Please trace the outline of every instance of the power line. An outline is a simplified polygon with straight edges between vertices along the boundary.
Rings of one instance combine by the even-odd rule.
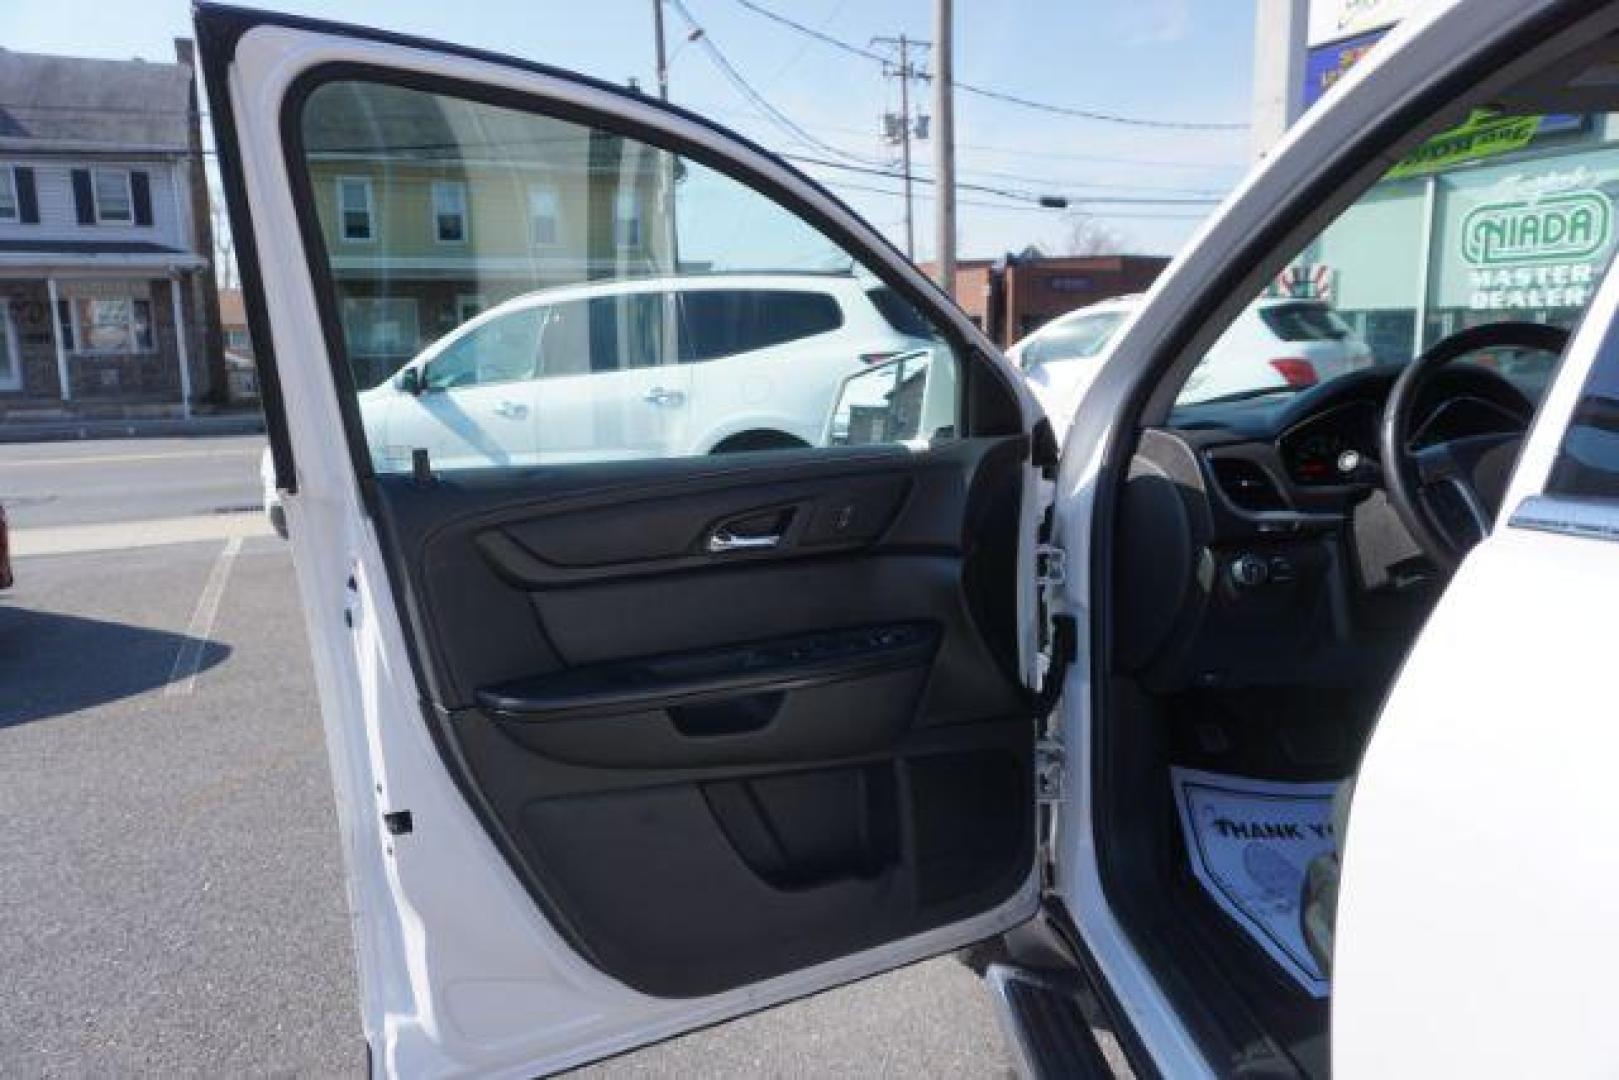
[[[1094,196],[1073,195],[1061,197],[1070,204],[1216,206],[1221,199],[1213,197]],[[905,179],[905,173],[870,165],[854,165],[792,153],[778,152],[780,156],[796,162],[901,180]],[[1044,197],[1037,193],[979,184],[958,182],[958,188],[1001,196],[1005,198],[1029,202],[1040,202]],[[935,184],[935,178],[925,175],[912,175],[913,182],[930,185]]]
[[[712,36],[691,14],[682,0],[668,0],[693,31],[696,43],[703,48],[711,60],[738,92],[758,110],[761,116],[786,133],[796,141],[815,150],[869,166],[874,162],[843,150],[813,135],[772,104],[750,84],[713,41]]]
[[[1092,121],[1166,130],[1197,130],[1210,131],[1245,130],[1249,125],[1245,123],[1230,123],[1162,120],[1137,117],[1040,101],[955,80],[955,89],[988,99],[1044,112]],[[846,53],[871,61],[884,62],[885,57],[807,26],[751,0],[734,0],[743,8]]]
[[[1152,212],[1144,210],[1125,210],[1121,211],[1110,211],[1102,216],[1109,219],[1148,220],[1161,221],[1203,221],[1207,214],[1179,212]],[[960,199],[958,204],[986,209],[1049,214],[1050,209],[1022,202],[991,202],[986,200]],[[837,179],[821,179],[825,186],[843,191],[852,191],[901,198],[905,197],[903,191],[888,189]],[[898,227],[904,223],[900,221],[889,223],[890,227]]]

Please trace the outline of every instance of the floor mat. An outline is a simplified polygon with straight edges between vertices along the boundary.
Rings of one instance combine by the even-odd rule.
[[[1305,944],[1300,915],[1306,869],[1313,858],[1334,848],[1331,814],[1336,783],[1285,783],[1172,767],[1171,780],[1193,872],[1215,902],[1306,990],[1317,998],[1326,997],[1330,985]]]

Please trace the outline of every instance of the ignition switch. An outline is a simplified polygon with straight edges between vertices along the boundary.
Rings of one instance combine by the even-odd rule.
[[[1229,574],[1234,585],[1240,588],[1255,588],[1263,585],[1269,580],[1270,568],[1266,561],[1255,554],[1247,553],[1237,557],[1229,566]]]

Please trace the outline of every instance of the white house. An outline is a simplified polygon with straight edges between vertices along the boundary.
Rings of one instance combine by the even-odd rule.
[[[59,413],[122,415],[187,412],[221,380],[206,343],[212,300],[211,251],[201,166],[189,41],[176,42],[181,64],[98,60],[0,51],[0,418]]]

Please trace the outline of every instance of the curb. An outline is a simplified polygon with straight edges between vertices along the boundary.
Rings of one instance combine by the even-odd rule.
[[[216,437],[262,433],[264,429],[263,416],[252,414],[167,419],[110,420],[0,421],[0,444],[137,438]]]

